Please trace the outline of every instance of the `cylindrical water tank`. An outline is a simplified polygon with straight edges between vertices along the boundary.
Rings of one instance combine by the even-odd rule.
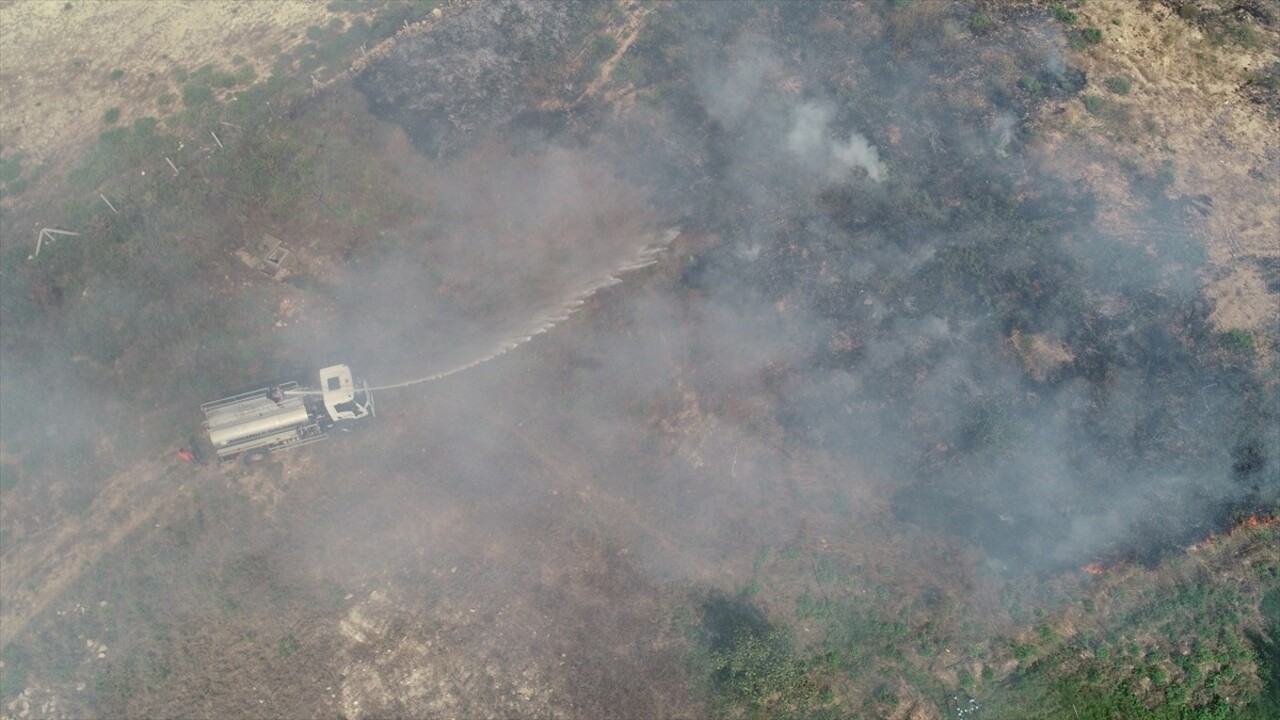
[[[208,416],[209,436],[214,448],[222,448],[247,438],[275,431],[308,424],[311,418],[302,399],[290,399],[281,406],[265,398],[254,398],[243,403],[219,409]]]

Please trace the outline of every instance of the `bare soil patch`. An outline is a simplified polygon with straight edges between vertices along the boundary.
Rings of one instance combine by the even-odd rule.
[[[95,136],[103,125],[103,115],[109,107],[121,107],[120,123],[156,112],[155,97],[176,90],[173,70],[193,70],[206,63],[230,64],[230,59],[239,54],[261,75],[267,73],[277,53],[306,41],[306,27],[325,23],[330,14],[320,2],[147,2],[140,0],[78,0],[66,3],[37,0],[16,0],[0,5],[0,57],[4,58],[0,84],[0,129],[7,152],[21,149],[36,162],[45,162]],[[115,70],[123,71],[116,80],[111,77]]]
[[[1084,181],[1101,199],[1101,227],[1157,252],[1166,238],[1150,229],[1132,227],[1127,219],[1143,182],[1168,178],[1167,195],[1184,208],[1181,214],[1182,231],[1202,240],[1207,253],[1206,294],[1215,304],[1212,319],[1221,331],[1237,327],[1256,332],[1271,331],[1280,323],[1280,297],[1259,278],[1258,266],[1280,256],[1280,205],[1275,187],[1280,175],[1280,121],[1262,104],[1252,102],[1241,92],[1252,72],[1277,61],[1275,29],[1256,25],[1260,42],[1250,47],[1221,42],[1161,3],[1139,4],[1122,0],[1102,0],[1078,7],[1079,25],[1101,28],[1103,42],[1075,55],[1089,75],[1084,93],[1101,99],[1091,113],[1077,97],[1047,106],[1044,117],[1052,160],[1067,176]],[[1114,91],[1115,84],[1117,78],[1131,83],[1124,93]]]

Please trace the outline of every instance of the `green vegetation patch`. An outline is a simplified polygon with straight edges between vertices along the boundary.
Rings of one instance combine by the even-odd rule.
[[[0,182],[9,183],[14,181],[21,177],[23,161],[25,158],[25,153],[19,151],[10,155],[0,158]]]
[[[1233,328],[1220,334],[1219,340],[1223,348],[1231,353],[1239,355],[1252,355],[1255,349],[1255,341],[1251,333],[1246,330],[1239,328]]]
[[[701,602],[701,622],[691,629],[694,650],[690,668],[707,679],[709,692],[724,711],[733,708],[754,712],[780,713],[792,711],[821,701],[820,688],[813,676],[813,668],[797,651],[790,633],[768,621],[760,610],[744,599],[715,595]]]
[[[985,35],[991,31],[995,26],[995,22],[991,16],[986,13],[979,12],[969,17],[966,24],[970,31],[976,35]]]
[[[1106,79],[1104,82],[1105,87],[1112,92],[1118,95],[1126,95],[1130,93],[1132,88],[1132,82],[1128,77],[1122,76],[1113,76]]]
[[[211,87],[207,82],[193,81],[183,85],[181,92],[182,102],[185,107],[194,109],[213,104],[214,100],[214,95]]]
[[[1078,19],[1077,13],[1069,9],[1061,2],[1055,2],[1050,5],[1049,9],[1052,16],[1057,20],[1066,24],[1071,25],[1075,24]]]

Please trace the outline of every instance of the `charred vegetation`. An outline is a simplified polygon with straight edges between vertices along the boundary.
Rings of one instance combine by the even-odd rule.
[[[4,379],[3,467],[4,531],[21,583],[7,582],[2,700],[15,704],[85,685],[65,714],[682,716],[1091,717],[1219,717],[1274,707],[1276,538],[1280,448],[1274,329],[1221,327],[1202,286],[1216,272],[1201,236],[1216,199],[1182,185],[1174,162],[1125,165],[1123,203],[1065,171],[1047,135],[1059,121],[1144,132],[1130,112],[1147,79],[1086,72],[1080,53],[1101,52],[1107,41],[1081,4],[805,3],[563,3],[516,0],[432,8],[395,1],[376,14],[340,1],[265,80],[209,66],[182,75],[182,114],[105,130],[74,176],[66,216],[82,237],[45,248],[37,262],[6,236],[0,331]],[[391,373],[425,373],[427,363],[503,358],[395,398],[385,422],[352,444],[194,481],[157,457],[192,428],[181,412],[253,377],[275,377],[327,352]],[[617,248],[591,239],[628,233],[658,218],[683,230],[654,269],[619,286],[598,285],[561,318],[551,297],[607,263]],[[289,236],[308,263],[281,284],[229,270],[227,258],[263,227]],[[1254,53],[1250,32],[1271,32],[1264,3],[1198,14],[1179,4],[1170,12]],[[0,174],[7,194],[29,176],[22,155],[4,151]],[[557,329],[505,356],[486,342],[513,327],[511,338]],[[1264,65],[1239,92],[1265,106],[1273,84]],[[1273,294],[1273,257],[1248,259]],[[76,548],[76,533],[109,536],[101,551]],[[367,53],[365,46],[404,28],[394,43]],[[142,433],[112,431],[141,415]],[[535,314],[536,333],[510,319]]]

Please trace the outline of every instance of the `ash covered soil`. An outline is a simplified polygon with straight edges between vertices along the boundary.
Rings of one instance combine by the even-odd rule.
[[[1021,691],[1028,638],[1084,636],[1071,603],[1123,581],[1160,584],[1187,548],[1251,515],[1258,519],[1199,561],[1237,579],[1275,562],[1273,514],[1280,500],[1280,448],[1275,349],[1280,320],[1276,186],[1275,24],[1215,7],[1191,17],[1171,6],[1097,1],[1071,11],[960,5],[543,3],[518,0],[420,9],[398,38],[288,112],[306,138],[276,159],[349,143],[343,163],[368,168],[346,196],[313,187],[277,210],[209,171],[213,213],[245,237],[263,224],[290,238],[307,280],[276,285],[236,267],[232,240],[201,234],[198,278],[183,293],[231,300],[266,356],[233,339],[213,346],[174,330],[177,374],[229,376],[238,358],[264,373],[313,357],[348,361],[377,385],[423,376],[487,354],[531,333],[668,226],[680,230],[655,264],[593,294],[575,314],[513,351],[448,379],[379,394],[377,421],[253,467],[191,468],[175,464],[166,443],[191,434],[161,403],[194,391],[147,386],[148,439],[65,420],[69,400],[57,393],[44,444],[83,432],[99,465],[63,461],[19,432],[5,439],[4,708],[9,716],[299,715],[513,717],[861,716],[935,719]],[[128,408],[142,344],[67,370],[77,388],[96,380],[111,407]],[[1238,709],[1266,685],[1256,664],[1192,692],[1189,703]],[[49,318],[86,323],[65,266],[32,289]],[[29,386],[17,362],[3,376],[9,389]],[[101,303],[143,307],[118,288]],[[32,365],[22,348],[8,335],[5,354]],[[1165,702],[1146,682],[1144,708]],[[1237,592],[1258,608],[1248,579]]]

